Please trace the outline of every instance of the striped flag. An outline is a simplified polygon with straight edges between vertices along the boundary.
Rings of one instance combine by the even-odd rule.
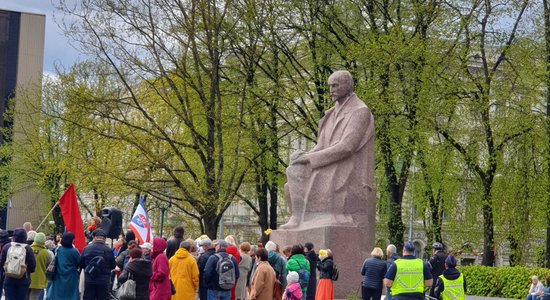
[[[143,203],[143,197],[140,196],[139,203],[134,213],[129,226],[134,233],[139,242],[140,245],[147,242],[151,242],[152,240],[151,224],[150,224],[148,216]]]

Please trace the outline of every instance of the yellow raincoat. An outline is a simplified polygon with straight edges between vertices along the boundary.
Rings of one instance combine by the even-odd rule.
[[[176,290],[176,294],[172,296],[172,300],[185,300],[194,299],[199,285],[199,272],[196,260],[190,254],[185,248],[179,248],[174,255],[169,259],[170,276]]]

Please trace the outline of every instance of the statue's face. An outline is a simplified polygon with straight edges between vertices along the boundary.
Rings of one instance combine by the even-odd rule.
[[[351,92],[351,84],[345,75],[336,72],[330,76],[328,80],[329,92],[332,99],[335,102],[345,99]]]

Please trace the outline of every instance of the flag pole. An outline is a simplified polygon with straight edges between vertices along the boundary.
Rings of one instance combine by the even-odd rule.
[[[38,226],[36,229],[37,232],[38,230],[41,226],[42,226],[45,221],[52,213],[56,206],[57,207],[59,205],[59,201],[58,200],[48,213]]]

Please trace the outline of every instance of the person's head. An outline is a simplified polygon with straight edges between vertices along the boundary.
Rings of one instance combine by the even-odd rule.
[[[33,227],[31,223],[32,222],[25,222],[23,225],[24,230],[27,232],[31,231],[32,229],[33,231]]]
[[[94,241],[105,241],[106,235],[106,233],[100,228],[98,229],[97,229],[92,232],[92,236]]]
[[[538,276],[534,275],[531,277],[531,280],[532,284],[536,285],[537,284],[539,280]]]
[[[189,238],[189,239],[184,240],[190,244],[190,249],[187,249],[189,252],[194,254],[197,253],[197,247],[194,241],[194,240]],[[181,242],[180,245],[181,247]]]
[[[188,251],[189,253],[191,249],[191,245],[192,245],[189,241],[185,240],[187,241],[182,241],[179,246],[179,247],[184,249]]]
[[[96,226],[96,228],[100,227],[102,220],[100,217],[96,216],[95,216],[90,219],[90,225],[95,226]]]
[[[282,251],[283,255],[288,259],[290,257],[292,248],[292,245],[288,245],[284,247]]]
[[[233,235],[229,235],[225,237],[225,241],[230,245],[232,245],[236,246],[236,240],[234,236]]]
[[[294,271],[290,271],[287,275],[287,281],[288,285],[299,282],[299,275],[298,273]]]
[[[55,238],[55,242],[58,243],[60,243],[62,239],[63,234],[61,233],[57,233],[59,234],[56,234]]]
[[[455,257],[451,254],[450,254],[446,257],[445,262],[445,267],[446,269],[451,268],[455,268],[457,264],[457,261]]]
[[[354,84],[352,76],[348,71],[337,71],[329,76],[328,81],[329,92],[331,97],[334,102],[341,101],[345,99],[353,92],[353,88]]]
[[[128,230],[125,235],[125,241],[128,242],[133,241],[131,240],[136,240],[136,237],[134,232],[130,230]]]
[[[272,252],[276,252],[277,248],[276,242],[275,244],[273,241],[268,241],[265,245],[265,249],[268,251]]]
[[[391,244],[387,246],[386,250],[386,254],[389,259],[394,253],[397,253],[397,249],[395,245]]]
[[[45,233],[39,232],[35,234],[34,243],[40,245],[45,245],[46,239]]]
[[[371,255],[371,256],[379,258],[382,258],[383,256],[383,252],[381,248],[377,247],[376,247],[372,250]]]
[[[225,240],[218,240],[216,243],[216,244],[215,248],[217,252],[226,251],[228,244]]]
[[[319,259],[322,260],[326,259],[327,258],[332,258],[333,256],[332,251],[329,249],[320,249],[319,252]]]
[[[10,242],[9,237],[9,232],[7,230],[1,229],[0,230],[0,244],[3,245]]]
[[[133,240],[129,242],[128,241],[127,248],[130,250],[136,248],[138,248],[139,245],[137,241]]]
[[[251,244],[247,242],[244,242],[239,245],[240,251],[242,253],[249,253],[251,248]]]
[[[45,241],[45,245],[46,249],[51,250],[53,250],[55,247],[55,243],[52,239],[48,239]]]
[[[138,259],[142,258],[143,254],[142,250],[138,248],[134,248],[130,250],[129,253],[130,258],[134,259]]]
[[[438,242],[434,242],[432,245],[432,253],[434,254],[439,251],[443,251],[443,247],[442,243]]]
[[[27,232],[27,241],[31,241],[31,243],[35,239],[37,232],[32,230]]]
[[[407,242],[406,242],[403,248],[403,255],[414,255],[415,249],[415,247],[413,243],[409,241]]]
[[[312,251],[314,247],[313,243],[309,242],[306,242],[304,245],[304,250],[306,253],[311,251],[311,249]]]
[[[291,256],[293,255],[300,254],[304,254],[304,247],[300,244],[296,244],[298,245],[293,245],[291,249]]]
[[[73,248],[73,243],[75,236],[72,232],[65,232],[63,234],[60,242],[62,247],[69,248]]]
[[[200,241],[200,245],[204,251],[206,251],[212,248],[212,242],[210,238],[204,238]]]
[[[182,226],[176,226],[173,230],[173,234],[174,238],[178,239],[182,239],[184,235],[184,227]]]
[[[159,255],[164,252],[164,251],[167,247],[167,243],[165,239],[158,237],[156,237],[153,239],[153,243],[151,251],[152,251],[151,258],[153,259],[157,257]]]
[[[268,259],[268,253],[265,248],[261,248],[256,251],[256,261],[267,261]]]
[[[151,250],[152,246],[150,243],[147,242],[142,245],[141,244],[141,249],[144,255],[149,254]]]

